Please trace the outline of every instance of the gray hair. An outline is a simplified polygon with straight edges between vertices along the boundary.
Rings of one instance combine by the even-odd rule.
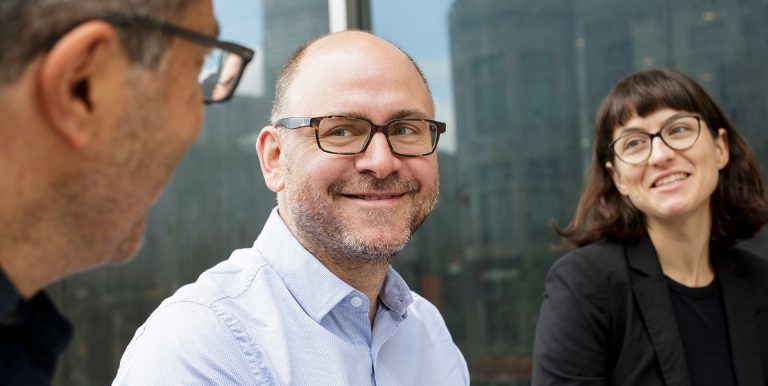
[[[84,21],[112,14],[147,16],[155,20],[178,24],[185,16],[187,8],[198,0],[28,0],[0,0],[0,79],[0,85],[11,82],[19,76],[27,64],[37,55],[51,48],[60,37]],[[165,51],[167,39],[162,33],[137,26],[118,27],[118,33],[128,55],[133,61],[149,67],[156,66]]]

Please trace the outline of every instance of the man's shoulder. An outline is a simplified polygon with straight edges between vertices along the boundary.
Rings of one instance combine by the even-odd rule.
[[[420,316],[432,317],[436,316],[440,316],[438,308],[432,303],[430,301],[414,291],[410,291],[413,298],[413,302],[411,304],[408,308],[409,312],[413,312]]]
[[[114,384],[147,384],[187,382],[204,384],[213,383],[250,383],[258,374],[269,375],[264,370],[259,355],[249,343],[240,326],[224,317],[215,306],[200,303],[190,300],[179,300],[168,302],[153,312],[149,319],[139,329],[123,355]]]
[[[257,317],[260,312],[260,308],[275,303],[270,300],[281,284],[280,278],[256,249],[235,250],[230,258],[203,272],[195,282],[183,286],[159,305],[137,331],[133,341],[139,340],[149,331],[178,336],[180,340],[189,335],[207,336],[213,339],[219,339],[218,333],[232,334],[231,330],[244,323],[250,318]]]
[[[253,248],[235,250],[229,258],[203,272],[195,282],[182,286],[171,297],[167,298],[159,308],[169,304],[180,302],[190,302],[208,306],[225,299],[239,298],[254,285],[258,285],[257,276],[262,275],[270,271],[269,265],[261,254]]]
[[[189,375],[184,365],[191,365],[202,370],[194,373],[214,377],[201,379],[203,383],[216,379],[247,379],[255,374],[269,375],[263,367],[261,354],[253,344],[253,338],[260,333],[252,328],[262,313],[260,309],[274,303],[269,298],[278,282],[279,278],[258,252],[251,249],[235,250],[229,259],[220,263],[201,274],[197,281],[181,288],[170,297],[164,300],[137,331],[121,361],[117,384],[132,383],[144,376],[155,376],[159,379],[172,380],[184,374]]]
[[[407,323],[417,325],[421,329],[428,331],[432,334],[442,335],[447,334],[450,340],[446,324],[438,308],[431,302],[414,291],[411,291],[413,301],[408,308]]]
[[[233,303],[238,303],[251,294],[265,294],[262,288],[252,292],[254,286],[261,287],[268,286],[269,281],[258,276],[270,276],[270,267],[259,253],[251,249],[240,249],[233,252],[229,259],[221,262],[201,274],[195,282],[185,285],[177,290],[173,295],[164,300],[150,316],[137,334],[148,325],[161,330],[170,329],[180,332],[185,331],[177,327],[178,322],[183,320],[185,325],[197,328],[213,327],[209,325],[221,323],[221,319],[228,313],[228,309],[234,307]]]

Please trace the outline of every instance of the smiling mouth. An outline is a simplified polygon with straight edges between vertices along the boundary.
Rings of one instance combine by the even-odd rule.
[[[660,179],[654,182],[652,186],[654,188],[665,186],[687,178],[691,175],[687,173],[676,173],[671,175],[670,175]]]
[[[396,194],[374,195],[365,195],[347,194],[342,195],[349,198],[362,200],[367,201],[376,201],[392,199],[401,197],[404,194]]]

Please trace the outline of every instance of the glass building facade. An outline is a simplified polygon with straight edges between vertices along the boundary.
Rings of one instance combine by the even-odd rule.
[[[615,82],[630,72],[656,66],[671,66],[691,75],[709,91],[751,143],[764,174],[768,167],[768,133],[763,129],[768,103],[768,0],[651,0],[640,2],[628,0],[374,0],[359,9],[370,10],[371,30],[405,49],[421,65],[436,97],[437,119],[450,123],[440,145],[441,190],[437,208],[393,263],[412,288],[436,304],[468,362],[473,385],[529,385],[532,341],[546,271],[559,254],[551,249],[557,240],[550,224],[566,225],[574,209],[591,149],[593,117],[597,104]],[[329,31],[329,3],[313,0],[220,0],[215,3],[225,39],[250,42],[259,52],[243,83],[258,85],[244,90],[227,105],[206,109],[205,126],[151,213],[145,248],[131,264],[96,270],[64,280],[50,289],[58,305],[76,326],[76,337],[58,366],[57,385],[102,385],[111,382],[123,351],[137,328],[162,300],[237,249],[252,245],[275,202],[275,195],[264,186],[254,148],[256,135],[269,119],[275,76],[282,62],[303,42]],[[768,257],[766,231],[744,246]]]

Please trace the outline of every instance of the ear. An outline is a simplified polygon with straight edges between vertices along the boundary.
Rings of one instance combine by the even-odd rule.
[[[283,170],[281,166],[280,159],[282,152],[280,139],[278,133],[278,129],[272,126],[266,126],[261,130],[256,143],[256,149],[265,183],[270,190],[276,193],[282,191],[285,185],[284,180]]]
[[[628,191],[627,187],[623,182],[620,174],[615,169],[610,161],[605,163],[605,167],[612,179],[619,192],[624,196],[628,195]]]
[[[115,58],[125,59],[115,30],[108,24],[102,21],[90,21],[79,25],[59,39],[53,47],[43,56],[37,78],[37,90],[42,112],[50,127],[63,137],[74,148],[82,148],[97,134],[100,126],[94,104],[99,103],[109,106],[117,101],[104,100],[105,92],[113,94],[122,90],[116,84],[123,78],[108,73],[116,68],[108,64],[115,63]],[[111,83],[104,86],[104,82]]]
[[[724,128],[720,128],[717,135],[714,139],[715,148],[716,154],[716,162],[719,170],[721,170],[728,164],[729,160],[729,146],[727,132]]]

